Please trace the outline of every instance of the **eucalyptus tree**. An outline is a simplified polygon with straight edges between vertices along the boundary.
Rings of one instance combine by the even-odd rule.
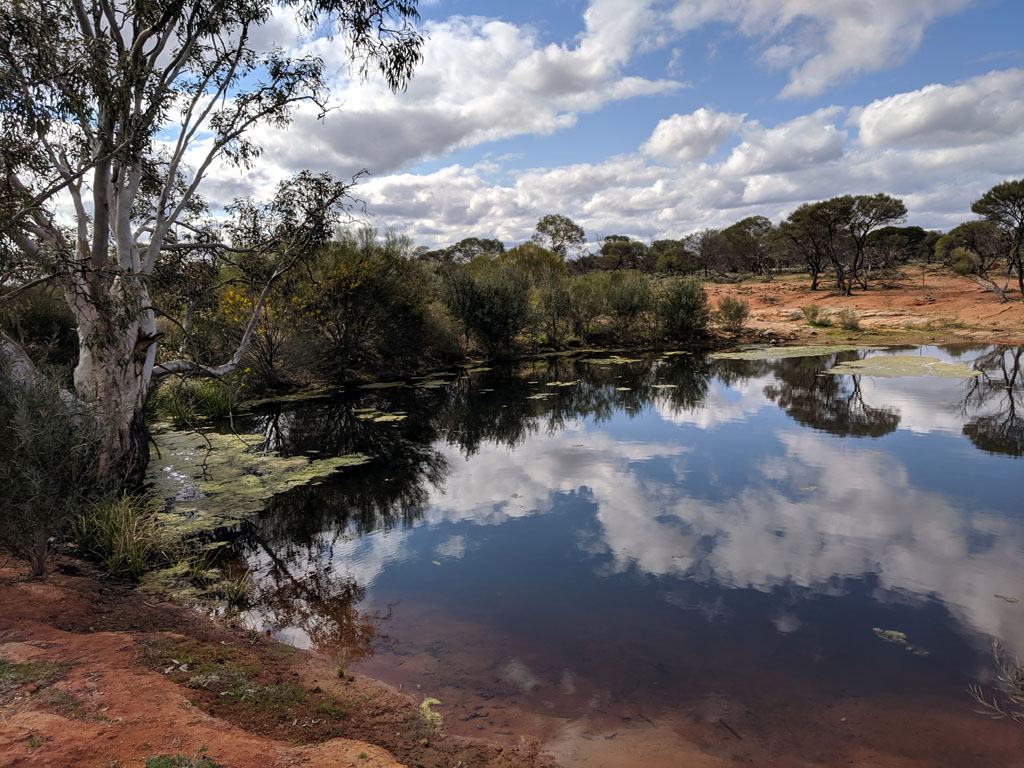
[[[775,264],[768,243],[774,228],[771,222],[763,216],[752,216],[743,219],[723,230],[722,235],[725,239],[729,254],[737,262],[741,269],[764,275],[770,280],[774,275]]]
[[[999,276],[1001,265],[1012,245],[1012,235],[992,221],[976,220],[962,223],[937,239],[934,248],[935,255],[961,275],[970,275],[978,284],[994,293],[1004,302],[1008,301],[1007,292],[1013,269],[1007,264],[1005,275]]]
[[[103,436],[102,470],[136,473],[146,462],[142,413],[147,397],[160,380],[171,375],[223,375],[239,364],[273,284],[328,237],[351,200],[349,183],[306,171],[282,183],[270,202],[236,201],[226,206],[230,221],[212,217],[201,192],[204,179],[221,162],[250,168],[261,155],[252,131],[259,126],[284,127],[301,103],[327,110],[328,74],[319,57],[260,47],[257,33],[280,8],[310,35],[333,35],[345,46],[353,68],[362,78],[378,72],[393,91],[404,87],[421,57],[422,38],[415,28],[416,0],[14,0],[0,5],[0,260],[0,287],[8,296],[34,283],[51,282],[61,293],[76,318],[80,352],[74,378],[77,398],[92,406]],[[150,278],[161,263],[184,267],[197,259],[228,268],[248,283],[254,298],[237,347],[221,361],[198,360],[185,343],[172,354],[163,348],[156,318],[165,313],[151,298]],[[31,361],[6,335],[0,346],[17,374],[31,375]],[[170,318],[187,332],[187,318]]]
[[[850,216],[845,226],[854,247],[850,250],[849,279],[841,288],[848,296],[855,280],[862,288],[867,289],[867,280],[866,261],[870,235],[880,228],[904,222],[907,212],[905,205],[901,200],[882,193],[872,195],[859,195],[852,197],[849,203]]]
[[[817,288],[817,276],[826,257],[834,270],[837,288],[843,295],[849,295],[854,285],[867,286],[867,277],[864,271],[870,235],[880,228],[902,221],[906,214],[906,207],[899,199],[883,194],[874,195],[840,196],[799,206],[780,226],[776,241],[802,255],[812,277],[812,286]]]
[[[560,214],[547,214],[538,221],[535,233],[530,239],[539,245],[552,251],[564,260],[571,253],[579,253],[586,242],[584,229],[570,218]]]
[[[707,228],[687,236],[684,241],[687,249],[693,256],[697,269],[703,271],[703,276],[707,278],[711,269],[717,270],[722,269],[728,246],[721,230],[712,228]]]
[[[1024,298],[1024,179],[1007,181],[994,186],[970,206],[973,212],[998,225],[1007,234],[1008,246],[1005,253],[1007,261],[1007,272],[1016,271],[1021,297]]]

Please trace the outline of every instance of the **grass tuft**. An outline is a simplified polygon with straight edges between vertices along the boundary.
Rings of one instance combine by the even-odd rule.
[[[20,663],[13,662],[0,658],[0,693],[10,691],[25,685],[48,686],[59,678],[64,670],[64,665],[57,662],[45,661],[35,661]]]
[[[801,312],[806,322],[812,326],[822,328],[831,326],[831,312],[823,308],[816,304],[811,304],[801,308]]]
[[[98,559],[110,574],[137,577],[158,563],[166,559],[165,539],[156,520],[160,505],[152,497],[126,494],[96,504],[72,523],[72,535],[80,548]]]

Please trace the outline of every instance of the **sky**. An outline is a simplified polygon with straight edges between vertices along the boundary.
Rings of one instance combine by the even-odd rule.
[[[365,167],[371,174],[355,188],[373,226],[409,234],[417,244],[438,248],[470,236],[496,237],[511,245],[528,239],[540,217],[551,212],[569,216],[584,228],[591,243],[613,233],[647,240],[680,237],[706,227],[722,227],[754,214],[778,222],[801,203],[839,195],[883,192],[905,200],[909,224],[944,230],[972,217],[969,205],[995,183],[1024,175],[1024,0],[520,0],[516,3],[478,0],[420,0],[420,28],[427,37],[423,60],[407,90],[392,95],[379,77],[364,81],[349,72],[345,50],[339,39],[302,37],[284,10],[257,32],[256,43],[322,56],[330,73],[334,111],[321,121],[314,109],[299,109],[287,130],[260,127],[254,137],[265,151],[257,167],[247,170],[213,168],[204,192],[211,199],[269,195],[278,179],[305,168],[348,176]]]

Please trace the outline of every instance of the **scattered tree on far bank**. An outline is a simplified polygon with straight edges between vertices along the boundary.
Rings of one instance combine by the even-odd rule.
[[[776,251],[796,253],[803,260],[812,279],[812,289],[816,289],[826,258],[833,270],[838,291],[849,296],[855,284],[867,289],[868,276],[869,237],[878,229],[902,221],[906,214],[906,208],[902,201],[884,194],[877,195],[841,196],[799,206],[781,225],[773,240]]]
[[[719,269],[723,263],[728,245],[720,230],[708,228],[688,236],[685,240],[688,251],[692,254],[696,268],[702,272],[705,279],[709,278],[709,271],[713,269]]]
[[[1005,258],[1009,243],[1008,233],[991,221],[981,220],[961,223],[935,242],[935,256],[958,274],[971,277],[983,287],[995,293],[1003,302],[1008,301],[1007,292],[1013,269],[1008,268],[1001,279],[994,274],[998,266]]]
[[[1019,289],[1024,299],[1024,179],[1008,181],[995,185],[970,206],[972,211],[995,224],[1007,234],[1007,247],[1005,252],[1008,274],[1016,270]]]
[[[659,273],[680,275],[695,272],[696,266],[692,254],[688,251],[684,240],[663,239],[653,241],[649,250],[650,260],[654,261],[654,270]]]
[[[601,244],[599,266],[603,269],[610,271],[629,270],[644,270],[647,265],[648,249],[644,243],[622,235],[607,235]]]
[[[536,225],[536,231],[531,240],[535,243],[553,252],[564,260],[571,254],[579,253],[586,241],[584,229],[568,217],[558,214],[549,214],[542,217]]]
[[[742,219],[721,232],[731,261],[742,271],[764,276],[769,280],[774,276],[775,263],[769,243],[774,227],[768,219],[762,216],[753,216]]]
[[[858,283],[863,289],[867,290],[867,251],[868,239],[874,231],[882,227],[902,222],[906,218],[907,210],[902,200],[880,193],[872,196],[866,195],[853,196],[849,204],[849,218],[846,227],[854,246],[849,252],[850,256],[848,278],[845,284],[839,284],[840,290],[849,296],[854,282]]]

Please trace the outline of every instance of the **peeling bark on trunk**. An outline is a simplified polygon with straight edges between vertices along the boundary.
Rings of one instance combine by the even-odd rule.
[[[135,297],[124,297],[115,284],[115,292],[106,300],[117,304],[118,312],[104,312],[78,295],[67,297],[78,320],[79,360],[74,372],[75,389],[78,397],[92,408],[103,439],[99,470],[101,474],[116,477],[126,488],[141,483],[148,457],[148,440],[144,420],[144,410],[149,393],[156,346],[146,341],[155,337],[155,321],[151,310],[132,308],[148,306],[148,296],[144,288]]]

